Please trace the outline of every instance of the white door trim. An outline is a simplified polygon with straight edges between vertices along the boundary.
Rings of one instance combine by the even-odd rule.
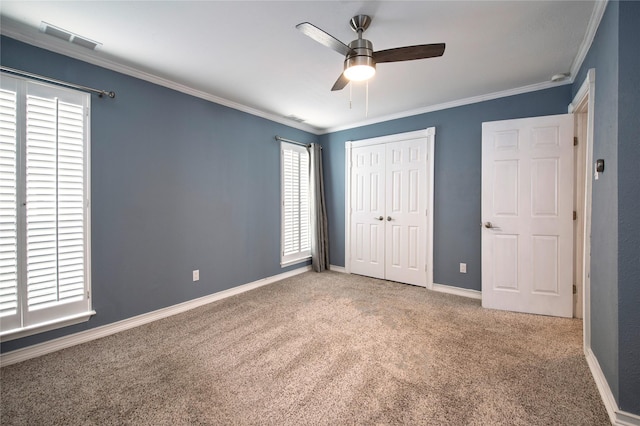
[[[434,179],[435,127],[431,127],[421,130],[379,137],[355,141],[347,141],[345,144],[345,256],[345,273],[351,273],[350,266],[350,250],[351,244],[350,235],[351,223],[350,219],[351,207],[351,156],[353,148],[387,143],[420,138],[428,138],[428,151],[427,174],[429,181],[427,203],[428,214],[427,217],[427,227],[428,237],[426,243],[426,253],[427,276],[426,289],[433,289],[433,235],[434,187]]]
[[[591,240],[590,242],[592,189],[594,121],[595,69],[589,69],[586,78],[568,108],[568,113],[580,112],[587,109],[587,121],[585,167],[584,205],[581,210],[584,219],[583,226],[583,250],[582,254],[583,260],[583,330],[584,350],[586,355],[591,349],[591,329],[590,306],[590,262]]]

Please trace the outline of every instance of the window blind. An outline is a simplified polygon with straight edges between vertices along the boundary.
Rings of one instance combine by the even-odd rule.
[[[18,303],[17,270],[17,171],[17,96],[16,92],[2,89],[0,93],[0,318],[17,314]]]
[[[28,308],[34,310],[57,304],[81,299],[84,292],[83,272],[84,258],[83,235],[83,121],[82,106],[61,102],[57,99],[47,99],[34,96],[27,96],[26,204]]]
[[[281,146],[282,164],[282,252],[281,263],[284,264],[309,257],[310,253],[309,208],[309,155],[305,147],[282,142]]]

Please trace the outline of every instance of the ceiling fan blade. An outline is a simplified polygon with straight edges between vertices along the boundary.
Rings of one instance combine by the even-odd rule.
[[[296,28],[309,37],[343,55],[346,56],[351,50],[348,46],[329,34],[317,27],[307,22],[296,25]]]
[[[345,77],[343,72],[339,77],[332,88],[331,91],[338,91],[343,89],[350,81],[350,80]]]
[[[376,63],[395,62],[422,59],[442,56],[445,50],[445,43],[439,43],[437,44],[430,44],[410,46],[390,49],[378,51],[373,53],[373,57]]]

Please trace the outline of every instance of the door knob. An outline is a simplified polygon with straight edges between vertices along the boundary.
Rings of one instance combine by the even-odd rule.
[[[387,221],[391,221],[393,219],[389,216],[387,216]]]
[[[490,229],[495,228],[495,226],[490,222],[485,222],[484,225],[485,228]]]
[[[383,216],[379,216],[379,217],[373,219],[381,221],[384,219]]]

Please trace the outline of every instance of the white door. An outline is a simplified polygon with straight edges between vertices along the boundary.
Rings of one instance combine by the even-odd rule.
[[[573,116],[560,115],[483,123],[482,142],[482,307],[565,317],[572,317],[573,240]]]
[[[432,190],[432,169],[429,162],[429,152],[433,147],[433,130],[428,128],[428,132],[415,132],[349,143],[347,147],[348,173],[348,211],[347,224],[349,231],[347,240],[348,272],[422,286],[428,285],[431,270],[426,266],[432,244],[430,237],[431,224],[428,212]]]
[[[426,171],[427,155],[427,145],[425,139],[416,139],[386,144],[386,245],[386,264],[385,277],[389,280],[418,285],[425,285],[426,273],[425,263],[426,233],[426,205],[427,183]]]
[[[352,149],[351,191],[351,206],[352,210],[351,221],[351,272],[383,279],[385,275],[385,250],[384,246],[385,234],[385,145],[376,145]]]

